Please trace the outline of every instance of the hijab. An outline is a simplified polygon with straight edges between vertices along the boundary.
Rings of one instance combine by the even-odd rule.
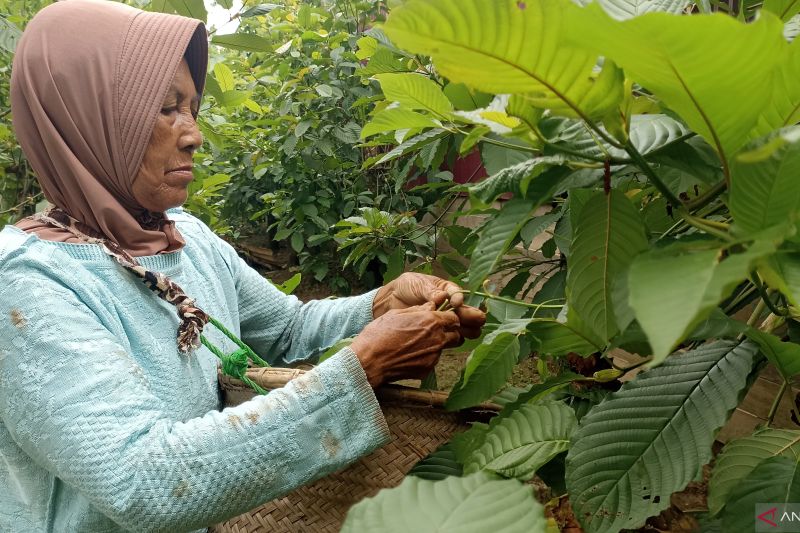
[[[179,16],[143,11],[117,2],[102,0],[64,0],[45,7],[30,21],[18,43],[12,67],[11,92],[12,119],[17,138],[37,177],[48,202],[134,257],[177,251],[185,244],[174,223],[162,213],[153,213],[142,208],[134,198],[132,188],[159,111],[181,59],[186,58],[198,94],[202,94],[208,58],[206,30],[201,21]],[[66,242],[82,242],[71,231],[32,217],[16,223],[19,228],[44,240]]]

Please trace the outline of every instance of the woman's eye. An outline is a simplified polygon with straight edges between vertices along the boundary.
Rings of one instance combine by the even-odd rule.
[[[161,113],[165,115],[167,115],[177,111],[177,107],[175,106],[171,107],[164,107],[161,109]]]

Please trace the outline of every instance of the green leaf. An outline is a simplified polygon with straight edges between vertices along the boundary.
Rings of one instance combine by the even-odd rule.
[[[459,154],[462,156],[472,151],[476,144],[487,134],[491,131],[489,127],[482,125],[478,125],[472,129],[464,138],[459,148]]]
[[[216,0],[217,4],[225,9],[231,9],[233,5],[233,0]]]
[[[508,167],[530,160],[532,156],[530,150],[530,146],[519,140],[511,138],[504,138],[496,137],[496,139],[502,139],[506,144],[519,145],[521,149],[508,148],[489,143],[485,143],[481,145],[481,151],[482,161],[486,169],[488,174],[493,175]]]
[[[236,33],[227,35],[214,35],[211,40],[212,43],[231,49],[249,52],[271,52],[273,48],[272,43],[268,40],[255,34]]]
[[[692,0],[598,0],[598,2],[610,16],[618,20],[624,20],[648,13],[657,12],[662,12],[674,14],[680,14],[690,5],[692,5]]]
[[[489,470],[507,477],[513,477],[523,481],[531,479],[537,470],[556,455],[568,449],[570,438],[577,423],[574,411],[561,401],[552,403],[530,404],[524,405],[495,424],[491,425],[481,446],[471,454],[464,466],[464,472],[468,474],[481,470]]]
[[[376,75],[375,78],[380,82],[381,88],[387,100],[398,102],[405,108],[416,110],[421,109],[426,110],[442,118],[448,117],[452,110],[452,105],[437,84],[427,77],[419,74],[411,73],[389,73]]]
[[[251,93],[249,91],[231,90],[222,93],[218,102],[221,106],[226,108],[231,107],[236,107],[242,104],[250,98]]]
[[[358,74],[364,77],[372,76],[377,74],[399,72],[406,71],[406,60],[397,57],[387,48],[380,46],[370,59],[366,67],[358,69]]]
[[[546,380],[542,383],[534,384],[526,391],[520,393],[514,400],[507,403],[501,412],[494,420],[498,418],[503,418],[513,413],[523,405],[529,403],[535,403],[545,398],[550,394],[569,385],[575,381],[588,379],[585,376],[571,372],[565,372]]]
[[[366,499],[351,508],[340,533],[361,533],[368,532],[395,533],[422,532],[485,533],[489,531],[508,533],[546,533],[547,529],[543,508],[533,497],[533,489],[515,480],[498,480],[485,473],[478,473],[465,477],[450,477],[440,481],[429,481],[413,476],[406,477],[397,488],[381,490],[376,497]]]
[[[777,504],[777,518],[781,516],[785,509],[784,504],[800,502],[800,464],[797,457],[790,457],[780,456],[767,459],[754,468],[738,485],[732,492],[722,517],[724,531],[733,531],[740,530],[742,524],[752,524],[754,520],[754,512],[758,503],[764,503]]]
[[[495,266],[512,243],[522,228],[527,222],[530,215],[535,207],[530,201],[522,199],[512,199],[503,206],[495,217],[491,218],[481,231],[479,241],[472,255],[469,273],[469,290],[477,290],[483,282],[492,272]]]
[[[403,246],[398,244],[394,250],[388,255],[388,259],[386,271],[383,277],[383,282],[385,284],[395,279],[401,275],[405,268],[405,250]]]
[[[660,363],[686,336],[690,331],[706,318],[722,299],[728,296],[735,286],[747,277],[755,262],[774,251],[774,245],[767,242],[757,242],[742,253],[730,255],[721,260],[721,250],[715,249],[687,252],[675,254],[668,251],[653,251],[642,254],[631,265],[629,279],[629,302],[653,349],[654,359],[652,365]]]
[[[413,52],[431,56],[438,71],[450,80],[491,94],[525,93],[533,105],[571,116],[602,117],[615,108],[622,98],[622,77],[620,72],[608,59],[598,75],[593,74],[598,54],[566,44],[566,38],[573,30],[572,17],[581,8],[571,3],[558,0],[539,0],[535,2],[522,2],[515,0],[411,0],[393,10],[384,30],[396,45]]]
[[[305,245],[303,234],[299,231],[295,231],[292,235],[290,240],[293,250],[298,253],[302,251]]]
[[[378,48],[378,42],[375,38],[368,36],[362,36],[357,41],[357,45],[358,49],[356,52],[356,57],[360,60],[368,59],[374,55]]]
[[[746,232],[755,232],[795,219],[800,205],[800,191],[796,179],[800,169],[800,127],[784,130],[777,136],[771,135],[748,146],[748,150],[734,160],[731,169],[730,209],[737,226]],[[776,141],[780,141],[780,147],[763,156],[760,154],[754,155],[755,150]]]
[[[301,273],[298,272],[291,277],[282,284],[275,285],[281,292],[288,295],[292,293],[297,287],[300,284],[302,277]]]
[[[520,234],[523,244],[526,248],[530,246],[533,240],[561,218],[562,213],[557,211],[558,212],[552,212],[530,219],[522,229]]]
[[[434,481],[442,480],[450,476],[458,477],[462,477],[463,468],[460,462],[458,461],[450,443],[446,443],[438,448],[426,457],[414,465],[407,475],[414,476],[427,480]]]
[[[654,13],[624,21],[614,21],[597,5],[591,4],[574,16],[574,30],[570,35],[574,44],[594,49],[624,68],[626,75],[652,92],[716,149],[726,167],[730,158],[745,143],[772,91],[769,81],[788,45],[782,36],[780,22],[770,14],[763,14],[752,24],[745,24],[725,15],[683,17],[660,13]]]
[[[800,253],[779,250],[775,255],[769,258],[759,266],[759,272],[770,286],[782,292],[787,298],[792,305],[796,306],[800,305]]]
[[[796,82],[800,74],[800,42],[793,42],[781,57],[781,63],[775,71],[769,85],[772,89],[772,94],[767,101],[756,126],[749,136],[753,139],[768,134],[777,128],[794,125],[800,120],[800,87]],[[786,23],[787,29],[791,23]]]
[[[441,126],[437,122],[426,116],[416,112],[403,108],[391,108],[382,110],[373,116],[372,120],[365,125],[361,131],[360,137],[363,139],[375,134],[405,129],[425,128]]]
[[[783,342],[775,336],[750,327],[745,333],[750,339],[759,344],[761,351],[767,358],[770,362],[774,364],[784,379],[788,380],[800,373],[800,345],[790,342]]]
[[[434,142],[450,134],[447,131],[436,128],[406,140],[385,154],[377,156],[375,158],[366,160],[363,165],[363,168],[368,168],[372,166],[382,164],[406,155],[427,145]]]
[[[587,533],[616,532],[622,529],[635,529],[643,525],[646,519],[669,507],[672,493],[683,489],[712,457],[711,447],[718,429],[722,427],[738,403],[752,369],[757,349],[755,344],[720,341],[679,356],[671,357],[661,366],[638,375],[582,418],[580,427],[573,437],[567,460],[566,478],[573,510]]]
[[[569,304],[569,313],[575,313],[594,335],[606,342],[619,331],[612,301],[612,282],[626,272],[633,259],[648,246],[643,222],[638,211],[622,192],[612,189],[608,195],[601,191],[590,198],[579,212],[574,230],[575,236],[570,248],[571,253],[567,278],[567,300]]]
[[[355,339],[355,337],[349,337],[338,341],[332,346],[325,351],[320,357],[318,362],[320,363],[324,361],[330,357],[334,355],[343,349],[350,346]],[[318,281],[322,280],[327,272],[327,267],[325,264],[325,270],[321,276],[314,276]]]
[[[525,196],[528,184],[535,178],[554,166],[561,165],[564,161],[563,156],[549,156],[529,159],[523,162],[504,168],[495,174],[477,184],[470,187],[469,191],[471,195],[488,205],[503,193],[510,192],[518,196]],[[564,172],[559,172],[558,177],[564,176]],[[558,181],[553,181],[552,186],[556,185]]]
[[[784,22],[789,21],[792,17],[800,12],[800,0],[764,0],[762,9],[773,13]]]
[[[583,329],[572,324],[564,323],[549,319],[536,320],[528,327],[535,341],[532,348],[540,354],[557,356],[575,352],[580,355],[587,355],[599,351],[602,347],[598,341],[586,333]]]
[[[768,428],[757,432],[752,436],[736,439],[728,442],[722,451],[717,457],[710,481],[708,485],[708,505],[710,514],[715,515],[721,511],[733,492],[758,464],[769,458],[780,456],[793,458],[800,456],[800,431]]]
[[[489,398],[503,386],[511,375],[519,354],[520,344],[517,335],[510,333],[503,333],[496,336],[491,343],[484,343],[477,347],[470,356],[459,380],[453,388],[446,402],[446,409],[451,410],[457,410],[473,406]]]
[[[247,18],[257,16],[264,15],[270,12],[275,9],[283,7],[282,5],[276,4],[262,4],[251,7],[242,13],[240,18]]]
[[[169,4],[175,9],[177,13],[183,16],[200,20],[206,23],[207,13],[203,0],[168,0]]]
[[[0,15],[0,49],[13,54],[15,50],[18,41],[22,34],[21,30],[13,23]]]
[[[231,70],[226,64],[219,62],[213,66],[214,77],[222,94],[223,93],[231,91],[235,89],[235,79]]]

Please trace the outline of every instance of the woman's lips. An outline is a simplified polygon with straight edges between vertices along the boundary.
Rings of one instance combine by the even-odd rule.
[[[193,174],[191,168],[179,168],[167,172],[167,176],[174,180],[181,182],[185,182],[187,184],[193,180]]]

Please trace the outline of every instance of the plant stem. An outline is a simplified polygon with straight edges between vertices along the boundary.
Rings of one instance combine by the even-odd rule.
[[[511,304],[521,306],[537,309],[544,308],[559,309],[563,307],[562,305],[534,304],[532,303],[524,302],[480,291],[461,290],[460,292],[464,294],[468,294],[480,296],[484,298],[500,301]]]
[[[767,419],[767,425],[769,426],[772,424],[778,408],[788,386],[788,382],[785,378],[778,392],[775,397],[770,409]]]
[[[727,184],[724,179],[713,186],[707,191],[705,193],[686,204],[685,208],[689,211],[694,211],[699,209],[710,203],[722,193],[727,188]]]
[[[485,137],[480,140],[489,144],[490,144],[514,150],[532,153],[539,154],[539,150],[531,147],[509,143],[486,137]],[[464,134],[459,129],[458,132]]]
[[[641,169],[656,188],[674,207],[678,208],[684,206],[680,200],[664,183],[657,175],[650,165],[635,147],[629,139],[624,148],[631,158]]]
[[[678,212],[684,220],[690,225],[700,230],[727,241],[731,241],[731,236],[727,233],[718,229],[712,225],[707,224],[708,220],[693,216],[684,211]]]

